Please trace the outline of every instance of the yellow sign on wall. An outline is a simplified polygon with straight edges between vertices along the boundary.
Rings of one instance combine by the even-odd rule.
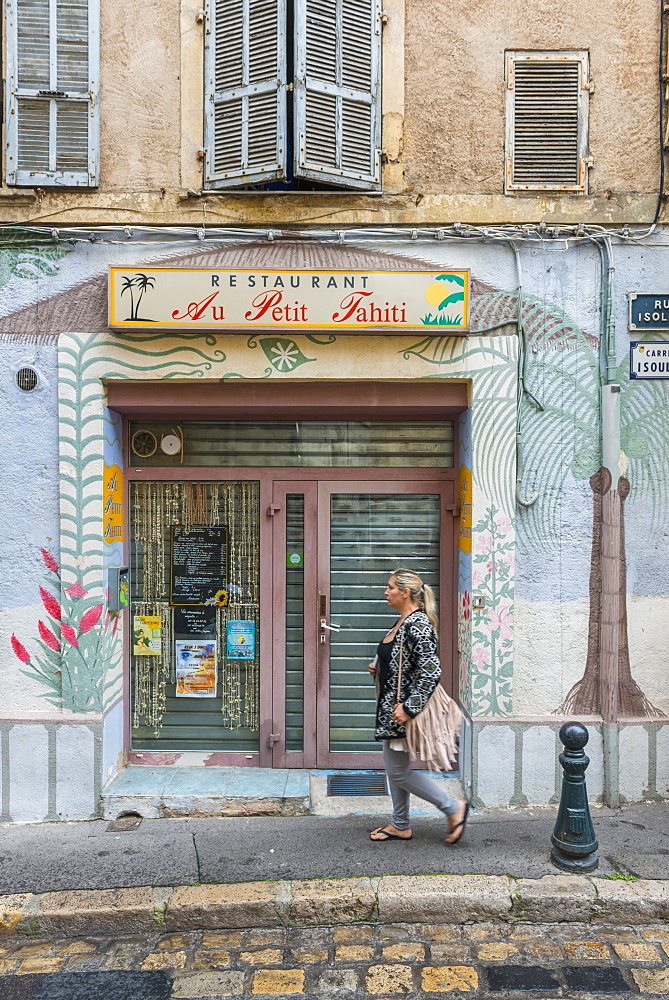
[[[119,466],[115,464],[111,466],[104,466],[103,487],[103,536],[106,543],[111,544],[118,542],[123,542],[123,473]]]
[[[461,465],[459,475],[459,492],[460,512],[459,535],[459,545],[461,550],[466,553],[470,553],[472,544],[471,536],[472,524],[472,472],[466,466]]]
[[[396,333],[411,330],[457,334],[467,332],[469,304],[469,272],[465,270],[431,271],[268,270],[161,267],[140,270],[111,266],[109,276],[109,326],[113,328],[135,328],[222,329],[231,332],[259,329],[296,331],[325,328],[350,333],[358,331]]]

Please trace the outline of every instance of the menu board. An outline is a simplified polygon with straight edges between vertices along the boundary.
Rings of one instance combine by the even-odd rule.
[[[216,612],[215,607],[185,606],[175,607],[174,614],[174,633],[177,638],[194,635],[216,635]]]
[[[228,604],[228,526],[209,527],[195,526],[187,529],[183,526],[174,526],[172,530],[171,563],[171,588],[170,601],[171,605],[224,606]]]

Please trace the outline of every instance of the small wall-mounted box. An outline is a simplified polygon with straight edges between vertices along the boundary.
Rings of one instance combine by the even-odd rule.
[[[109,594],[108,603],[108,610],[111,612],[119,612],[129,607],[129,567],[114,567],[109,569],[107,574]]]

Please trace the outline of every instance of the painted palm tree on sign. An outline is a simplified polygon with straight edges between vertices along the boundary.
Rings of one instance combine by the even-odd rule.
[[[122,296],[127,292],[129,292],[130,298],[130,316],[125,318],[126,320],[134,318],[135,309],[133,292],[135,281],[136,280],[125,275],[122,280],[121,295]]]
[[[149,276],[143,273],[137,273],[134,278],[124,276],[122,280],[121,297],[125,292],[129,292],[131,309],[129,317],[126,317],[126,321],[131,321],[147,323],[156,321],[151,319],[138,316],[142,298],[148,289],[153,289],[155,284],[155,278]],[[138,293],[136,300],[134,299],[133,289],[137,289]]]

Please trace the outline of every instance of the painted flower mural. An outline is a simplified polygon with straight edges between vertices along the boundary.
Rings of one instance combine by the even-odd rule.
[[[510,715],[512,710],[512,699],[514,591],[511,556],[515,542],[511,522],[506,515],[493,505],[487,511],[486,516],[473,527],[479,538],[486,538],[486,546],[476,545],[472,560],[477,596],[485,597],[485,608],[474,608],[471,612],[473,649],[470,657],[469,670],[471,685],[471,710],[473,715]],[[466,611],[469,611],[469,594],[467,593]],[[463,618],[465,610],[465,601],[463,597]]]
[[[99,668],[100,657],[104,655],[105,644],[116,632],[118,617],[107,614],[104,623],[100,628],[104,608],[102,603],[88,598],[88,593],[78,581],[66,588],[62,588],[58,563],[47,549],[42,548],[41,553],[48,575],[45,586],[39,586],[39,593],[47,619],[38,621],[37,652],[32,653],[14,633],[10,639],[13,652],[23,665],[22,672],[46,687],[41,696],[52,705],[77,712],[100,711],[103,706],[103,674]],[[75,654],[71,656],[67,653],[68,648]]]

